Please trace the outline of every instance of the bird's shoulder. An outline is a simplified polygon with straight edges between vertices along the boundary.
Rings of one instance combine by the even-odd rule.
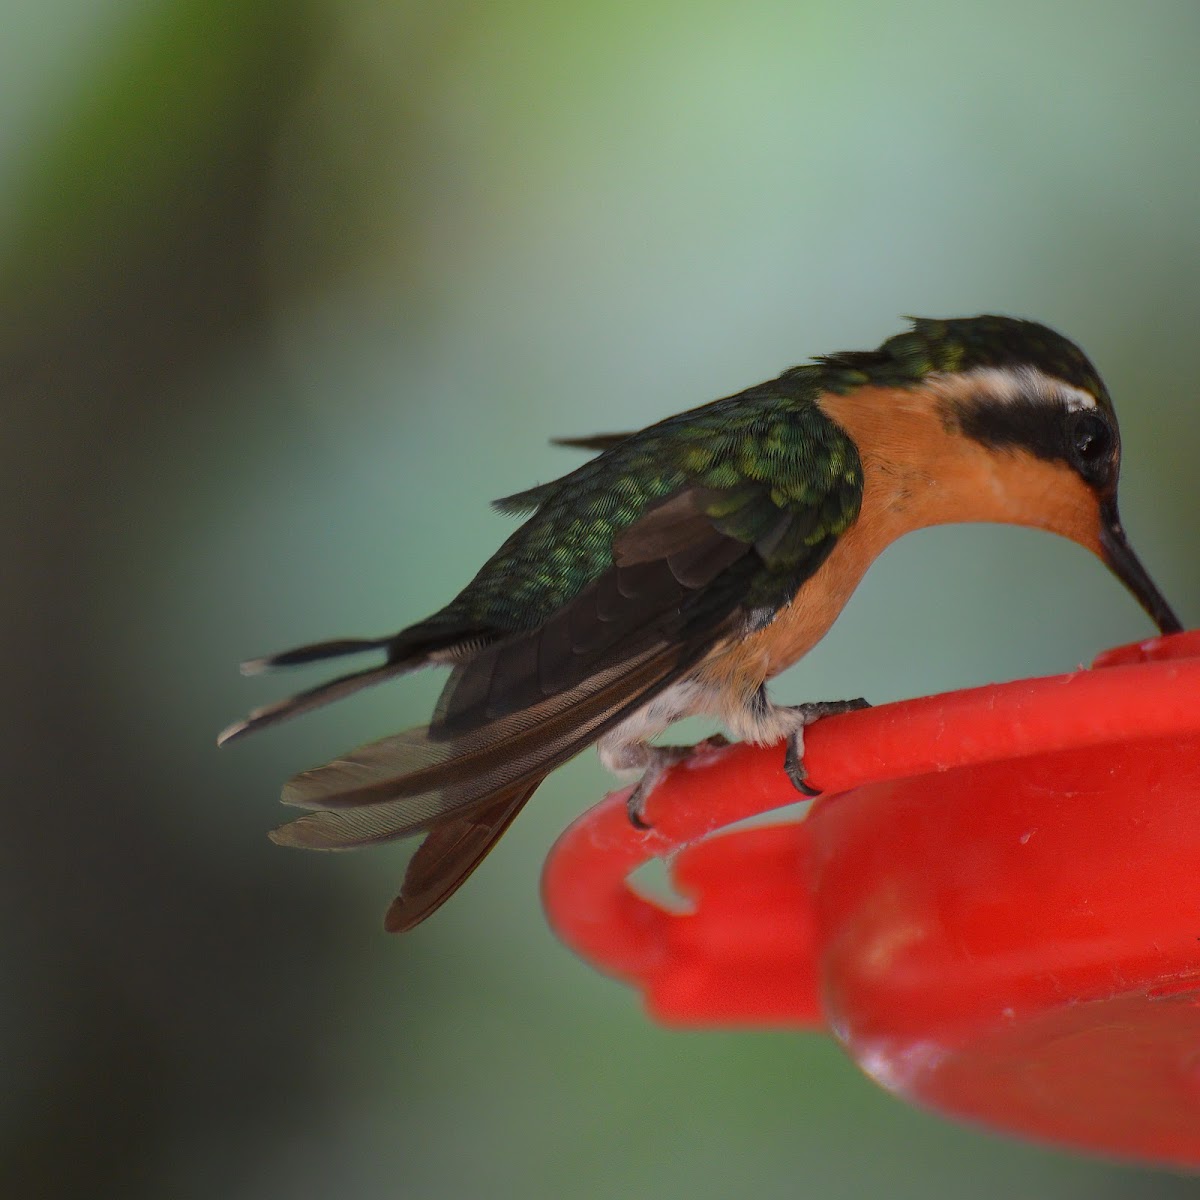
[[[821,374],[816,368],[799,368],[772,381],[673,416],[624,437],[604,440],[609,447],[565,476],[497,502],[502,511],[530,513],[455,602],[510,627],[538,624],[614,565],[614,547],[645,530],[652,541],[662,537],[653,526],[662,512],[669,521],[679,516],[667,506],[682,496],[694,497],[697,510],[712,521],[715,531],[753,545],[760,542],[767,566],[810,555],[812,546],[838,536],[857,514],[862,492],[862,468],[854,443],[819,407]],[[780,512],[799,518],[790,522],[777,521]]]
[[[818,402],[826,372],[812,366],[796,368],[769,382],[674,415],[635,432],[584,439],[572,443],[587,448],[604,446],[602,453],[563,476],[494,502],[498,510],[510,513],[532,512],[551,518],[568,511],[574,520],[584,510],[602,519],[630,520],[684,486],[726,490],[754,482],[787,489],[818,487],[857,467],[857,450],[847,435],[823,412]]]

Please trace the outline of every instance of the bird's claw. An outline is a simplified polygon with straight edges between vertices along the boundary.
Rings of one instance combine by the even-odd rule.
[[[648,769],[642,778],[629,794],[626,801],[627,814],[630,824],[640,832],[650,831],[653,827],[644,817],[643,812],[645,802],[657,779],[657,773],[654,780],[647,786],[652,771]]]
[[[651,794],[669,767],[680,761],[690,753],[691,747],[665,746],[650,747],[652,755],[639,781],[627,797],[626,804],[628,818],[632,826],[641,833],[653,829],[652,824],[645,819],[644,812],[645,806]]]
[[[645,819],[644,810],[650,795],[668,770],[677,764],[687,760],[697,753],[726,747],[730,744],[728,738],[720,734],[715,734],[692,746],[651,746],[652,755],[642,777],[629,794],[626,801],[627,815],[632,826],[640,832],[646,832],[654,827]]]
[[[796,790],[811,799],[822,795],[821,789],[815,788],[807,782],[807,770],[804,764],[804,727],[825,717],[838,715],[871,707],[870,703],[860,696],[854,699],[839,701],[814,702],[793,706],[792,710],[801,720],[801,724],[787,739],[787,747],[784,766],[785,771]]]
[[[784,767],[785,771],[796,790],[811,799],[821,795],[821,790],[813,787],[807,781],[807,771],[803,761],[803,732],[799,730],[788,738]]]

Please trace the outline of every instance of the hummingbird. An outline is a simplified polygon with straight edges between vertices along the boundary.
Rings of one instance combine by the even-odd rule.
[[[422,835],[384,924],[387,931],[408,931],[457,891],[550,772],[595,742],[604,766],[638,783],[629,796],[630,818],[641,825],[644,802],[663,772],[692,749],[651,742],[677,720],[697,713],[716,719],[737,739],[784,746],[784,767],[798,789],[811,795],[803,764],[803,729],[818,718],[864,705],[862,700],[784,706],[769,699],[766,683],[806,654],[828,631],[875,557],[910,530],[947,523],[1000,522],[1048,530],[1093,551],[1126,586],[1164,635],[1183,626],[1132,550],[1116,505],[1121,447],[1114,407],[1099,374],[1078,346],[1042,324],[1002,315],[917,320],[874,350],[824,354],[767,382],[632,432],[562,440],[595,455],[566,475],[494,502],[501,513],[529,515],[454,599],[427,619],[386,637],[327,640],[242,664],[245,673],[374,653],[380,660],[250,714],[221,733],[219,745],[416,669],[439,665],[451,669],[429,725],[382,738],[286,782],[281,801],[311,810],[270,834],[281,845],[336,851]]]

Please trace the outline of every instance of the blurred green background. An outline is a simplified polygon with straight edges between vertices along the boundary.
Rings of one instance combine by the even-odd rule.
[[[549,935],[538,904],[537,870],[556,833],[609,786],[590,753],[554,776],[470,886],[437,918],[404,940],[384,937],[379,919],[403,868],[400,848],[342,857],[285,853],[266,842],[281,779],[352,744],[425,719],[439,680],[409,679],[217,755],[215,731],[287,684],[237,677],[239,659],[325,635],[384,632],[427,614],[463,584],[510,527],[487,502],[576,465],[547,437],[633,427],[768,377],[816,352],[873,346],[900,327],[899,316],[1005,312],[1043,319],[1083,343],[1107,379],[1124,421],[1124,517],[1142,556],[1188,622],[1200,580],[1195,381],[1200,10],[1193,0],[783,3],[323,0],[5,0],[0,5],[0,441],[6,541],[4,723],[9,779],[0,849],[0,1195],[244,1198],[1170,1196],[1196,1193],[1193,1180],[1040,1150],[911,1110],[870,1085],[829,1041],[799,1035],[665,1032],[646,1021],[634,996],[578,962]],[[876,701],[1068,668],[1151,630],[1129,597],[1082,550],[1029,531],[975,527],[916,534],[883,557],[820,649],[777,687],[790,700],[864,694]]]

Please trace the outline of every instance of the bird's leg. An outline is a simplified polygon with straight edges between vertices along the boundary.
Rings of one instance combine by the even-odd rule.
[[[602,738],[598,746],[601,761],[605,768],[619,775],[640,771],[640,777],[626,801],[629,820],[635,828],[645,831],[652,827],[644,818],[645,803],[665,773],[673,766],[688,759],[699,750],[727,745],[729,741],[718,733],[695,745],[655,745],[645,741],[619,741]]]
[[[796,789],[806,796],[815,797],[821,793],[807,782],[807,773],[803,760],[805,727],[824,717],[836,715],[869,707],[869,703],[863,698],[840,701],[816,702],[790,706],[775,705],[768,698],[764,684],[754,696],[747,714],[752,727],[740,732],[751,740],[764,745],[783,737],[787,746],[784,769]]]

